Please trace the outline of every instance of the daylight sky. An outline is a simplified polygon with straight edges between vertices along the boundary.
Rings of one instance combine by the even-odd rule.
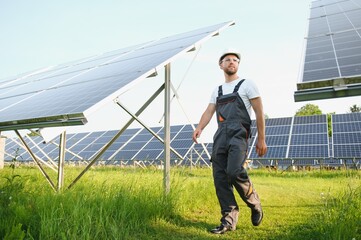
[[[184,0],[180,1],[162,0],[143,1],[103,0],[52,1],[40,0],[26,1],[14,0],[10,1],[0,0],[0,27],[1,31],[0,44],[0,79],[37,69],[79,59],[122,48],[220,23],[234,20],[236,24],[222,31],[220,35],[205,41],[199,50],[186,54],[172,63],[172,70],[171,74],[173,83],[179,90],[181,105],[173,100],[171,114],[171,124],[192,122],[197,123],[208,102],[212,90],[223,82],[223,74],[217,64],[217,60],[223,49],[230,47],[238,48],[243,55],[238,74],[243,78],[252,78],[257,84],[262,95],[265,113],[271,118],[292,116],[299,108],[308,103],[317,104],[324,113],[334,112],[339,113],[346,113],[352,104],[361,104],[361,97],[344,98],[295,103],[293,97],[299,78],[307,32],[310,0],[233,0],[229,1],[209,0]],[[161,72],[155,79],[147,79],[131,92],[120,97],[134,113],[142,103],[159,87],[165,77]],[[96,120],[86,125],[90,129],[120,128],[122,119],[130,119],[114,103],[110,103],[93,116]],[[162,119],[162,96],[142,117],[152,127]]]

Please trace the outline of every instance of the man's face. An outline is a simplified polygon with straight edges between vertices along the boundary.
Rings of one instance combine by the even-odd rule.
[[[220,63],[220,68],[228,75],[233,75],[237,73],[239,64],[239,60],[236,55],[230,54],[228,55],[226,55]]]

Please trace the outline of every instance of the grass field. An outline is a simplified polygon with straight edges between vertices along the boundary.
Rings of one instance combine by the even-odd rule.
[[[37,168],[21,167],[13,169],[7,167],[0,171],[0,239],[219,239],[220,236],[210,234],[208,230],[219,224],[220,210],[216,197],[210,169],[175,168],[171,170],[171,191],[166,197],[163,193],[163,171],[152,168],[148,169],[107,167],[97,167],[92,169],[72,188],[56,194],[48,184]],[[250,211],[239,198],[240,214],[237,230],[222,235],[221,239],[361,239],[361,171],[352,170],[283,172],[271,172],[257,168],[248,172],[261,198],[265,216],[260,227],[253,227],[250,220]],[[82,169],[78,168],[65,168],[66,187]]]

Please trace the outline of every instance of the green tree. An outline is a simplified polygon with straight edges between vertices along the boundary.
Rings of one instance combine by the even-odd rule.
[[[296,116],[304,116],[317,115],[321,115],[322,113],[322,112],[317,105],[311,104],[307,104],[305,105],[299,109],[297,111],[295,115]]]
[[[357,112],[361,112],[361,107],[355,104],[353,105],[349,108],[349,109],[351,113]]]
[[[327,113],[328,128],[328,136],[331,137],[332,135],[332,126],[331,115],[333,115],[336,113],[334,112],[330,113]]]

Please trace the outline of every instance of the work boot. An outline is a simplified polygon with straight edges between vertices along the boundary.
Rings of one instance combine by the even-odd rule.
[[[234,231],[235,229],[234,227],[233,229],[231,225],[227,225],[221,224],[221,225],[211,230],[210,232],[214,234],[222,234],[228,231]]]
[[[261,205],[258,205],[260,206],[251,209],[251,220],[253,225],[255,226],[259,226],[263,218],[263,213]]]

